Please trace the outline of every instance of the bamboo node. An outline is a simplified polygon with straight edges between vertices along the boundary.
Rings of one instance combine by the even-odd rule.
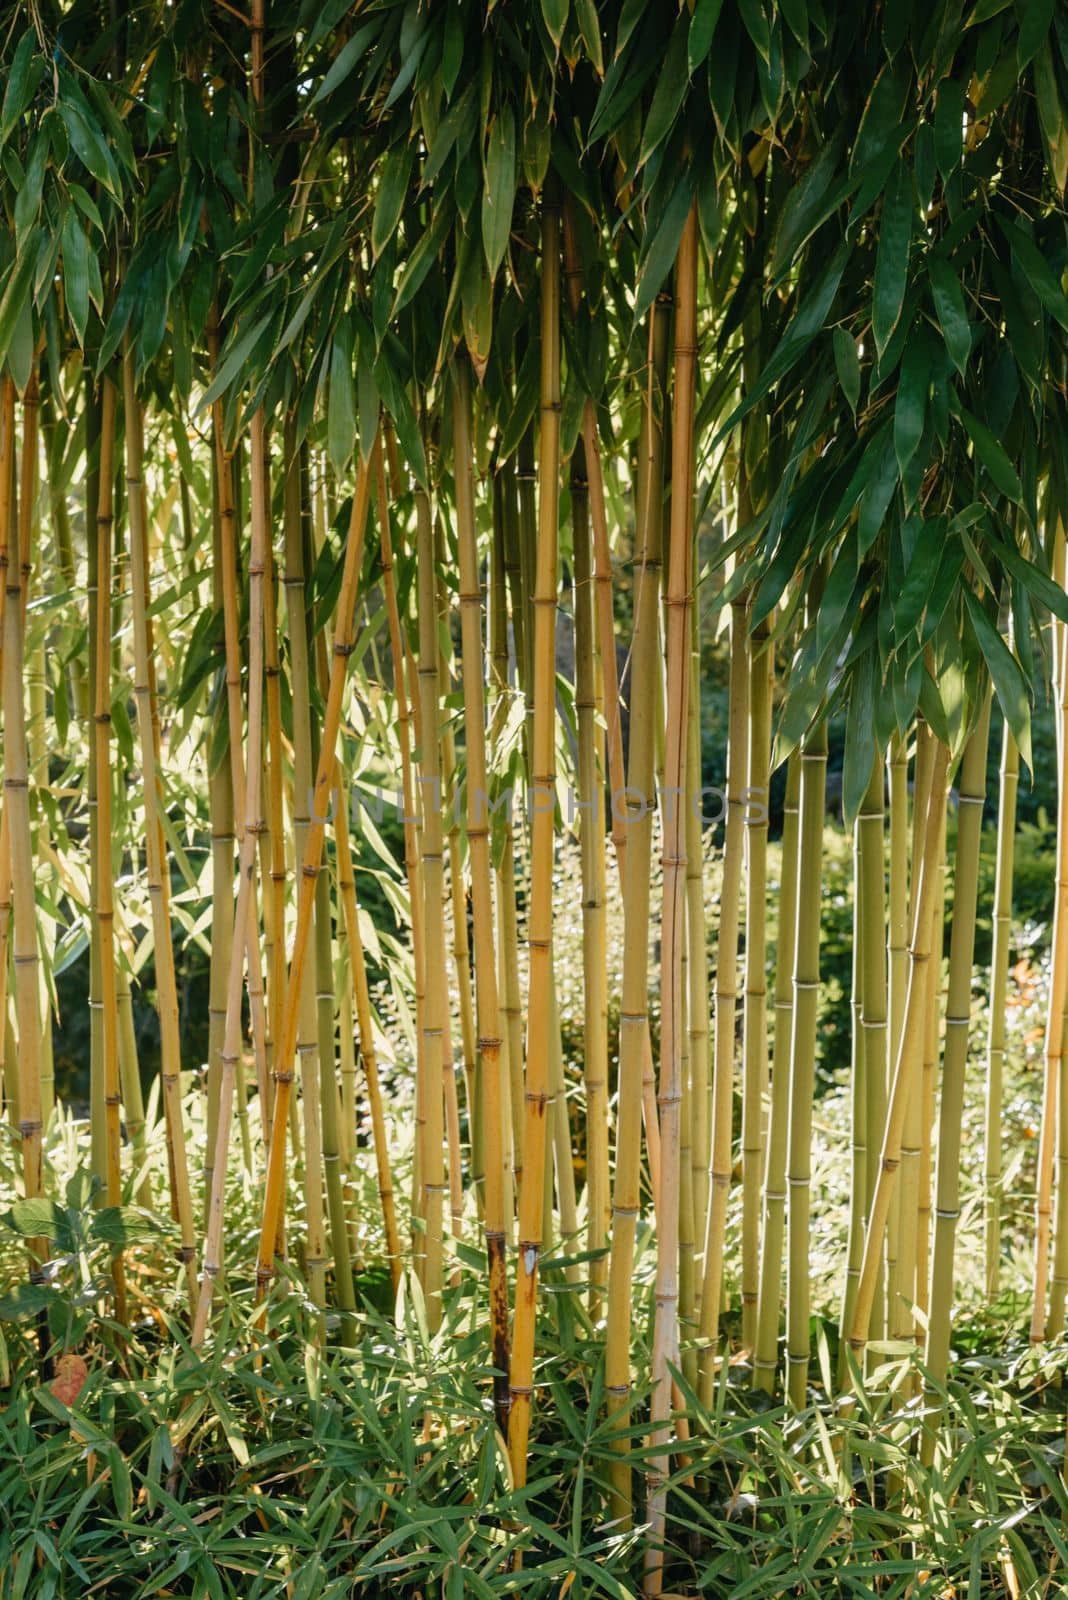
[[[43,1125],[40,1120],[20,1120],[18,1127],[19,1133],[23,1139],[30,1137],[42,1131]]]

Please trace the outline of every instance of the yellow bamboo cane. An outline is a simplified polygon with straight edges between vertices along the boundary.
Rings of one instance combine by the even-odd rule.
[[[526,1484],[528,1441],[532,1403],[538,1268],[542,1237],[547,1105],[550,1089],[549,1067],[552,972],[552,898],[555,792],[555,620],[557,593],[560,419],[560,283],[558,202],[550,186],[542,195],[540,419],[538,477],[538,528],[534,598],[532,766],[531,771],[531,892],[528,928],[529,972],[523,1139],[523,1181],[520,1193],[518,1253],[510,1379],[509,1448],[515,1483]]]
[[[456,514],[459,566],[466,757],[467,832],[471,871],[472,907],[478,1024],[485,1195],[484,1222],[489,1283],[491,1360],[495,1369],[495,1398],[499,1425],[506,1427],[508,1407],[508,1296],[505,1251],[504,1167],[502,1149],[504,1130],[500,1071],[501,1033],[493,927],[493,890],[490,864],[482,622],[483,602],[478,571],[470,431],[470,385],[466,361],[460,354],[454,360],[455,389],[453,402]],[[431,609],[428,623],[436,619]]]
[[[348,658],[352,650],[355,606],[370,495],[370,474],[363,459],[359,464],[349,523],[333,645],[329,689],[324,716],[315,788],[315,805],[301,864],[296,918],[280,1035],[276,1048],[274,1120],[268,1153],[257,1260],[257,1294],[263,1294],[272,1274],[273,1253],[285,1202],[285,1152],[300,999],[313,913],[315,884],[320,864],[328,797],[334,770],[336,743],[340,724]]]
[[[671,1365],[678,1365],[679,1233],[682,1077],[684,1042],[683,953],[685,940],[686,868],[685,786],[691,643],[695,374],[697,351],[697,215],[693,207],[684,226],[676,261],[673,411],[672,426],[670,557],[666,592],[667,622],[666,750],[664,767],[663,886],[661,921],[661,1040],[658,1109],[661,1144],[660,1185],[657,1198],[657,1257],[652,1358],[651,1445],[656,1452],[650,1460],[649,1541],[646,1547],[644,1594],[658,1597],[662,1588],[666,1498],[670,1459],[665,1449],[670,1437]]]

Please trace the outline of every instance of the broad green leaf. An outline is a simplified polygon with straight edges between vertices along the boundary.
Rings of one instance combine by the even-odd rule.
[[[540,0],[541,14],[547,30],[555,47],[559,50],[570,9],[570,0]]]
[[[34,253],[27,247],[19,256],[9,271],[0,302],[0,363],[6,358],[17,327],[29,301],[30,285],[34,262]]]
[[[412,300],[436,261],[452,220],[449,208],[443,204],[438,206],[430,228],[421,234],[398,279],[396,294],[390,318],[395,319],[399,312]]]
[[[1019,665],[981,604],[970,588],[964,587],[964,596],[969,617],[992,680],[1001,709],[1017,743],[1022,758],[1030,769],[1034,767],[1031,746],[1030,701],[1027,684]]]
[[[687,45],[690,22],[689,13],[685,8],[676,22],[661,65],[657,83],[642,133],[640,163],[645,163],[671,131],[688,90]]]
[[[116,200],[120,199],[118,179],[106,145],[77,106],[61,101],[58,109],[72,146],[76,154],[86,168]]]
[[[576,16],[587,54],[598,76],[604,76],[604,65],[600,21],[598,16],[596,0],[576,0]]]
[[[843,326],[834,327],[832,337],[835,363],[840,385],[855,419],[861,390],[861,368],[856,342]]]
[[[373,256],[377,259],[395,233],[408,191],[413,159],[413,150],[410,143],[404,141],[391,148],[382,164],[372,223],[371,238]]]
[[[1068,330],[1068,300],[1054,271],[1031,237],[1017,225],[1003,227],[1017,264],[1037,298],[1063,329]]]
[[[723,0],[696,0],[688,34],[687,51],[688,71],[691,76],[706,58],[710,50],[715,30],[723,5]]]
[[[1055,10],[1055,0],[1015,0],[1015,7],[1019,23],[1019,32],[1017,42],[1017,64],[1021,73],[1031,61],[1049,33]]]
[[[712,442],[712,448],[716,448],[739,420],[751,410],[786,373],[790,371],[824,326],[836,296],[850,251],[849,242],[843,239],[839,243],[787,328],[755,386],[731,413],[718,430]]]
[[[17,47],[9,69],[0,116],[0,147],[5,142],[29,104],[45,71],[45,58],[37,52],[37,37],[34,29],[30,28],[23,35]]]
[[[381,23],[376,19],[359,28],[341,49],[319,87],[309,102],[309,109],[334,91],[345,81],[380,30]]]
[[[356,432],[351,329],[347,321],[340,324],[331,348],[329,389],[327,415],[327,438],[328,454],[335,471],[340,473],[351,456]]]
[[[946,531],[944,521],[937,519],[921,525],[906,571],[905,581],[899,593],[893,600],[893,622],[899,648],[914,632],[934,591],[935,583],[942,561]]]
[[[875,541],[882,529],[891,500],[898,483],[898,470],[894,444],[888,430],[881,461],[861,500],[858,516],[858,528],[861,556],[865,554]]]
[[[964,376],[971,350],[971,332],[959,279],[952,265],[942,257],[932,255],[928,262],[934,304],[948,354],[959,372]]]
[[[1023,492],[1019,477],[1008,456],[989,428],[968,411],[962,407],[961,416],[974,447],[976,456],[987,472],[998,490],[1018,505],[1023,505]]]
[[[781,210],[772,253],[770,272],[773,283],[778,283],[794,266],[798,252],[817,228],[842,202],[852,186],[852,180],[840,177],[840,165],[845,131],[840,129],[821,149],[800,181],[790,189]]]
[[[902,362],[894,413],[894,442],[899,474],[904,478],[906,470],[922,438],[925,419],[929,376],[929,356],[926,341],[920,332],[907,344]]]
[[[1050,611],[1062,621],[1068,624],[1068,593],[1037,566],[1029,561],[1008,543],[995,538],[991,540],[994,552],[1009,572],[1027,588],[1038,603]]]
[[[501,107],[488,133],[481,214],[483,244],[491,280],[495,278],[508,249],[516,187],[516,159],[514,118],[510,105]]]
[[[904,301],[913,219],[913,199],[911,173],[904,162],[898,162],[893,169],[884,197],[876,259],[873,292],[873,332],[878,353],[881,357],[898,323]]]
[[[673,267],[684,227],[692,205],[695,188],[695,176],[691,167],[684,171],[665,209],[653,238],[649,241],[642,266],[635,299],[634,316],[636,321],[641,319],[652,304]]]
[[[1040,124],[1048,146],[1050,166],[1059,192],[1063,196],[1068,178],[1068,121],[1060,94],[1051,46],[1047,40],[1038,49],[1033,60],[1033,79]]]
[[[844,817],[847,824],[852,824],[859,812],[872,777],[873,767],[878,754],[875,731],[877,652],[870,649],[853,668],[847,710],[844,754],[842,799]]]
[[[771,35],[768,20],[763,7],[762,0],[737,0],[739,14],[757,52],[766,64],[771,63]]]
[[[964,94],[962,83],[951,78],[943,78],[938,85],[934,121],[934,146],[938,169],[944,181],[948,179],[960,164],[963,141]]]
[[[84,345],[85,333],[89,310],[89,282],[87,241],[76,211],[72,206],[68,206],[64,216],[62,235],[63,265],[63,286],[66,303],[80,345]]]

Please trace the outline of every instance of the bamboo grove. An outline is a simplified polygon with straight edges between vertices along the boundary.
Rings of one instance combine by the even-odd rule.
[[[91,1062],[87,1156],[101,1206],[169,1210],[178,1259],[156,1265],[196,1349],[213,1339],[220,1285],[261,1309],[298,1273],[325,1340],[350,1343],[362,1311],[353,1271],[370,1231],[432,1333],[460,1264],[481,1261],[483,1358],[514,1481],[523,1484],[539,1417],[541,1332],[561,1301],[604,1346],[602,1401],[613,1430],[613,1517],[647,1522],[646,1591],[658,1594],[667,1486],[728,1362],[750,1361],[753,1384],[801,1408],[814,1381],[857,1392],[887,1341],[920,1349],[930,1381],[919,1453],[938,1452],[938,1387],[950,1369],[965,1074],[986,1072],[985,1288],[996,1297],[1003,1249],[1002,1087],[1017,797],[1032,772],[1031,706],[1054,705],[1059,779],[1058,851],[1033,1219],[1030,1336],[1038,1344],[1063,1332],[1068,1278],[1067,340],[1068,14],[1048,0],[850,7],[813,0],[576,1],[374,0],[352,6],[40,4],[5,9],[0,140],[5,227],[0,243],[0,568],[3,572],[0,977],[5,1107],[21,1157],[30,1309],[45,1305],[53,1226],[45,1141],[55,1111],[56,973],[67,959],[87,964]],[[836,1373],[819,1373],[810,1288],[828,746],[831,719],[845,717],[842,806],[854,845],[851,1126],[835,1132],[851,1170]],[[581,1048],[567,1052],[560,1021],[560,849],[577,839],[581,886]],[[730,660],[722,823],[703,818],[702,650],[716,639]],[[993,951],[983,1037],[972,1008],[983,806],[998,825]],[[184,1055],[175,961],[190,941],[211,952],[205,1059]],[[159,1088],[140,1072],[131,983],[157,1011]],[[109,1313],[122,1325],[140,1292],[120,1227],[112,1253]],[[257,1196],[255,1244],[227,1228],[237,1175]],[[148,1179],[143,1156],[153,1105],[166,1127],[166,1186]],[[192,794],[206,820],[205,871],[189,866],[183,809]],[[383,787],[400,825],[396,851],[380,838]],[[992,727],[1001,743],[1000,787],[986,785]],[[618,963],[605,931],[614,904],[624,927]]]

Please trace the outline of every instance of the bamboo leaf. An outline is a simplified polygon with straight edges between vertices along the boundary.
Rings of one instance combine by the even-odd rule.
[[[1020,226],[1008,225],[1003,228],[1018,266],[1038,299],[1064,330],[1068,330],[1068,300],[1053,270],[1030,236]]]
[[[327,440],[328,454],[336,472],[341,472],[352,454],[356,430],[352,360],[353,354],[351,328],[347,320],[340,324],[331,346],[329,390],[327,417]]]
[[[348,77],[379,31],[381,25],[377,19],[364,24],[341,49],[319,87],[309,102],[309,109],[334,92]]]
[[[688,88],[687,57],[687,43],[690,25],[689,12],[685,8],[676,22],[662,62],[657,84],[643,130],[639,165],[644,164],[666,138],[673,127]]]
[[[969,617],[979,646],[986,661],[1001,709],[1019,747],[1021,756],[1029,768],[1033,768],[1031,745],[1030,700],[1027,684],[1019,665],[981,604],[970,588],[964,587],[964,597]]]
[[[559,50],[570,9],[570,0],[540,0],[541,12],[547,30],[555,48]]]
[[[28,248],[22,251],[10,269],[0,302],[0,363],[6,358],[19,323],[29,302],[30,283],[34,264],[34,253]]]
[[[861,368],[856,342],[844,327],[839,326],[834,328],[832,337],[835,362],[840,385],[855,419],[861,390]]]
[[[37,40],[35,30],[31,28],[25,32],[20,40],[7,73],[7,79],[0,116],[0,148],[5,143],[29,104],[44,74],[45,64],[44,57],[37,53]]]
[[[878,754],[875,730],[877,655],[875,650],[869,650],[854,667],[851,679],[846,721],[842,793],[843,813],[846,824],[851,824],[859,812],[871,778],[873,765]]]
[[[962,406],[961,415],[973,444],[976,456],[987,472],[998,490],[1018,505],[1023,506],[1023,492],[1019,478],[1006,453],[989,428]]]
[[[377,259],[395,233],[407,194],[413,161],[412,146],[406,141],[392,147],[383,163],[373,216],[371,236],[373,258]]]
[[[724,0],[697,0],[688,32],[687,49],[688,72],[691,77],[708,55]]]
[[[894,166],[884,198],[876,260],[873,294],[873,331],[878,354],[882,356],[900,318],[905,295],[913,218],[912,176],[903,161]]]
[[[1018,69],[1021,73],[1031,61],[1048,36],[1054,16],[1055,0],[1016,0],[1015,7],[1019,21],[1016,56]]]
[[[964,376],[971,350],[971,331],[957,274],[949,262],[938,256],[932,255],[927,262],[936,312],[948,354],[959,372]]]
[[[86,238],[76,211],[69,205],[64,215],[62,235],[64,289],[67,304],[79,343],[84,345],[89,309],[88,251]]]
[[[686,168],[664,210],[658,226],[648,246],[642,266],[635,297],[634,314],[635,321],[640,320],[651,306],[673,267],[684,227],[692,205],[695,188],[695,175],[692,168]]]
[[[481,213],[483,244],[491,280],[495,278],[508,249],[516,187],[516,158],[514,117],[510,106],[504,105],[488,131]]]

